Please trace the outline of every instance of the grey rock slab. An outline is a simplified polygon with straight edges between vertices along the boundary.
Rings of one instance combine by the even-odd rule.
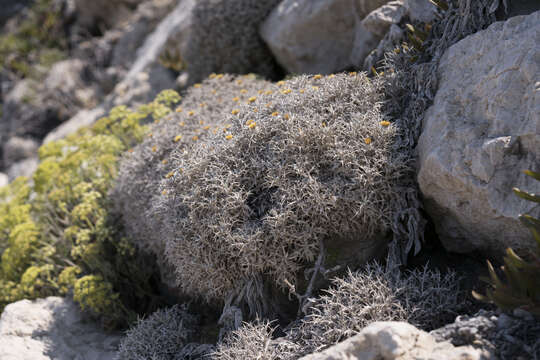
[[[351,50],[356,39],[360,41],[369,42],[374,47],[377,42],[367,30],[356,28],[360,21],[373,10],[388,2],[384,0],[284,0],[279,6],[275,8],[262,25],[260,31],[262,37],[280,64],[291,73],[330,73],[342,70],[350,66]]]
[[[402,32],[397,25],[406,13],[406,9],[403,5],[403,1],[392,1],[376,9],[369,13],[356,27],[354,41],[350,57],[350,63],[355,66],[362,68],[364,63],[373,51],[378,54],[385,51],[388,45],[387,35],[391,31],[390,40],[396,37],[396,27],[400,33]],[[378,55],[376,57],[383,57]]]
[[[39,143],[33,139],[27,138],[16,137],[12,137],[3,145],[3,163],[6,168],[14,164],[15,163],[31,157],[36,157]]]
[[[57,297],[50,297],[33,301],[23,300],[7,305],[0,318],[0,360],[113,360],[117,350],[121,336],[115,333],[111,334],[106,333],[96,324],[84,318],[78,306],[69,299]]]
[[[405,0],[404,4],[407,9],[408,14],[410,19],[414,21],[418,21],[426,23],[432,22],[435,18],[437,14],[437,7],[428,0]]]
[[[485,353],[468,346],[456,347],[448,342],[437,342],[434,337],[405,322],[375,322],[365,328],[358,334],[321,352],[302,357],[300,360],[409,360],[417,359],[430,360],[475,360],[485,359]]]
[[[78,130],[83,127],[92,125],[96,120],[105,115],[105,110],[99,106],[91,110],[81,110],[74,116],[53,130],[44,138],[43,142],[44,144],[53,141],[59,140],[68,136],[69,135],[74,133]]]
[[[426,112],[418,145],[418,182],[425,201],[425,208],[435,223],[437,233],[446,249],[455,252],[480,251],[487,255],[500,256],[508,246],[520,253],[527,252],[535,246],[532,236],[519,222],[518,214],[526,213],[540,217],[540,205],[519,198],[511,190],[515,187],[535,193],[540,193],[540,183],[522,173],[526,169],[540,171],[540,49],[540,11],[527,16],[514,17],[504,22],[495,23],[485,30],[469,36],[449,48],[443,56],[438,69],[439,87],[432,105]]]
[[[11,165],[7,170],[7,175],[10,182],[18,177],[22,176],[27,177],[31,177],[37,169],[39,165],[39,159],[36,157],[32,157],[17,162]]]

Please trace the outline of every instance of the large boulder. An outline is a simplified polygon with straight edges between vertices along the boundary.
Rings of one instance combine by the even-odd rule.
[[[455,347],[448,342],[438,342],[430,335],[405,322],[376,322],[366,327],[358,334],[321,352],[302,357],[300,360],[403,360],[423,359],[452,360],[460,359],[475,360],[485,359],[488,354],[468,346]]]
[[[439,87],[432,106],[426,112],[418,145],[418,182],[425,201],[425,208],[435,223],[437,232],[446,249],[457,252],[479,250],[491,255],[499,255],[508,246],[519,252],[529,250],[535,246],[530,232],[519,223],[518,218],[519,213],[528,213],[536,217],[540,216],[540,206],[517,197],[511,189],[517,187],[535,193],[540,192],[540,183],[521,173],[527,169],[539,171],[540,139],[538,130],[540,126],[540,60],[538,49],[540,38],[540,11],[527,16],[514,17],[505,22],[494,23],[488,28],[466,38],[449,48],[442,58],[438,69]]]
[[[113,360],[121,338],[119,334],[106,333],[95,324],[85,319],[77,305],[70,300],[58,297],[50,297],[33,301],[23,300],[7,305],[0,318],[0,360],[66,360],[70,359],[103,360]]]
[[[388,2],[387,0],[299,0],[284,0],[270,15],[261,26],[261,35],[280,64],[291,73],[330,73],[345,69],[350,66],[351,49],[355,42],[356,32],[360,32],[362,39],[370,44],[371,49],[377,45],[377,41],[373,39],[371,33],[366,29],[357,30],[357,23],[372,11]]]
[[[409,18],[413,21],[417,21],[427,23],[432,22],[435,18],[437,14],[437,8],[431,1],[427,0],[405,0],[404,4],[407,9],[409,14]]]

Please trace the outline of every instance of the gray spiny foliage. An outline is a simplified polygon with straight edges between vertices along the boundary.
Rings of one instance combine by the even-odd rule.
[[[127,332],[120,345],[116,360],[176,360],[175,355],[179,352],[189,343],[190,339],[194,336],[197,323],[196,318],[180,306],[176,305],[169,308],[161,309],[155,312],[146,319],[140,319],[136,325]]]
[[[292,359],[297,355],[301,353],[301,347],[285,338],[277,340],[273,340],[272,336],[275,329],[269,321],[257,321],[253,323],[245,323],[242,327],[228,335],[224,340],[210,356],[209,359],[224,360],[251,359],[269,360],[286,359]]]
[[[156,197],[161,197],[160,182],[176,169],[171,157],[173,150],[177,152],[189,152],[194,145],[203,141],[211,132],[218,131],[222,134],[224,123],[224,114],[230,113],[240,100],[245,101],[246,97],[244,92],[263,89],[270,84],[251,75],[237,77],[215,74],[201,84],[197,84],[189,89],[175,113],[152,125],[149,133],[141,145],[126,153],[121,163],[117,183],[112,195],[117,211],[122,214],[123,221],[128,234],[138,247],[155,254],[162,260],[165,246],[159,235],[162,225],[161,221],[152,210],[151,205]],[[237,100],[232,94],[238,94]]]
[[[437,90],[437,67],[442,56],[449,47],[465,37],[480,30],[484,29],[496,20],[494,12],[503,4],[498,0],[448,0],[449,9],[445,11],[440,11],[440,18],[432,24],[429,34],[420,51],[412,46],[402,47],[397,52],[387,52],[383,66],[384,73],[382,77],[384,84],[384,89],[387,99],[384,106],[384,112],[390,116],[399,130],[399,135],[396,139],[396,144],[400,152],[414,157],[414,150],[421,131],[423,117],[426,110],[431,105]],[[423,222],[418,211],[420,204],[417,186],[413,184],[409,188],[406,200],[409,206],[402,206],[405,210],[397,216],[394,226],[394,236],[397,241],[391,243],[389,258],[389,264],[393,266],[405,263],[407,254],[414,248],[416,253],[420,247],[420,236],[423,232]],[[414,28],[424,29],[424,24],[415,23]]]
[[[174,150],[169,157],[176,174],[163,181],[159,190],[165,192],[151,210],[163,221],[161,236],[166,244],[166,257],[176,270],[178,285],[189,295],[202,297],[211,302],[223,303],[234,293],[240,301],[245,300],[252,314],[263,315],[269,308],[263,285],[257,283],[261,277],[275,288],[285,289],[298,288],[297,275],[319,256],[320,242],[352,239],[362,244],[389,232],[396,213],[402,210],[403,182],[414,173],[409,166],[409,159],[394,151],[395,128],[384,120],[380,110],[381,93],[378,81],[370,81],[364,74],[351,73],[327,76],[301,76],[276,84],[268,91],[247,91],[248,99],[224,116],[224,123],[233,125],[224,133],[210,134],[205,141],[186,152],[182,149]]]
[[[376,263],[371,263],[364,270],[357,272],[350,272],[344,279],[336,278],[333,286],[325,294],[313,300],[307,316],[286,329],[284,338],[273,339],[272,335],[274,331],[268,323],[251,323],[229,334],[212,355],[214,360],[222,360],[240,358],[246,354],[264,354],[263,358],[270,360],[291,360],[321,350],[356,334],[369,324],[379,321],[407,321],[424,330],[430,330],[452,320],[463,308],[466,294],[459,289],[458,280],[455,273],[451,272],[444,275],[435,270],[422,269],[408,272],[396,278],[394,274]]]
[[[187,63],[187,69],[193,81],[200,81],[206,77],[212,72],[217,72],[235,74],[256,73],[266,77],[273,78],[279,73],[279,69],[272,55],[263,41],[260,37],[258,28],[274,7],[279,4],[281,0],[197,0],[192,16],[192,32],[186,51],[182,56]]]

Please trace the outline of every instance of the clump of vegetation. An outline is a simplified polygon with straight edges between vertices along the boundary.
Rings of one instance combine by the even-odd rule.
[[[213,72],[236,74],[256,73],[269,78],[275,78],[280,72],[275,60],[260,36],[258,28],[262,22],[280,2],[279,0],[268,0],[264,1],[254,0],[198,0],[192,12],[192,18],[191,35],[184,55],[191,81],[200,81]]]
[[[507,311],[511,311],[518,308],[528,311],[540,317],[540,220],[526,214],[521,214],[519,218],[523,225],[530,229],[531,233],[537,244],[536,250],[530,252],[527,257],[519,257],[510,247],[506,251],[506,255],[504,258],[504,264],[501,268],[507,281],[501,280],[491,263],[487,261],[489,273],[489,278],[481,278],[490,285],[485,296],[475,292],[472,294],[479,300],[493,303],[503,310]],[[540,203],[540,195],[529,193],[514,187],[514,193],[524,199],[536,203]],[[524,173],[540,182],[540,173],[527,170]]]
[[[122,214],[122,219],[129,237],[139,248],[156,255],[161,264],[163,280],[175,287],[174,273],[164,261],[165,239],[162,235],[164,219],[150,205],[157,202],[164,194],[160,184],[177,174],[178,168],[172,157],[173,150],[179,153],[191,152],[193,147],[200,143],[204,143],[207,137],[215,133],[221,134],[230,123],[226,123],[224,114],[228,114],[242,102],[247,101],[247,94],[268,87],[269,83],[252,75],[237,77],[219,74],[213,74],[201,84],[196,84],[188,90],[172,116],[152,124],[143,142],[132,151],[125,154],[120,166],[120,170],[116,186],[111,196],[118,213]]]
[[[277,360],[298,359],[302,352],[300,346],[292,342],[288,339],[283,338],[278,341],[273,341],[273,335],[276,329],[271,322],[265,321],[250,323],[246,323],[239,329],[231,333],[220,343],[215,351],[211,354],[210,359],[221,360],[251,359],[270,360]]]
[[[159,94],[155,101],[134,111],[121,107],[113,109],[109,116],[65,139],[46,144],[39,149],[41,162],[31,182],[21,178],[0,191],[0,245],[1,260],[0,283],[0,307],[23,298],[33,298],[56,294],[73,293],[74,300],[84,309],[100,317],[108,327],[124,326],[135,319],[138,313],[144,313],[155,309],[157,296],[154,259],[142,255],[122,235],[121,228],[116,225],[118,221],[110,212],[110,205],[107,195],[117,174],[117,164],[120,154],[142,140],[147,127],[141,123],[149,117],[159,119],[171,112],[171,108],[180,98],[174,91],[166,91]]]
[[[176,305],[169,308],[160,309],[144,319],[139,319],[136,325],[127,332],[119,347],[119,351],[116,357],[117,360],[170,360],[181,359],[176,355],[194,338],[198,320],[183,307]]]
[[[362,74],[351,73],[328,76],[302,76],[272,84],[248,77],[228,79],[216,74],[202,85],[196,84],[173,117],[154,126],[149,137],[124,159],[115,197],[130,233],[136,235],[138,245],[166,257],[176,284],[189,296],[201,297],[214,304],[236,305],[248,309],[251,315],[270,313],[275,309],[266,293],[270,288],[293,292],[302,301],[311,290],[317,271],[312,272],[310,283],[305,283],[298,274],[315,263],[321,268],[326,246],[330,250],[345,242],[361,248],[361,253],[355,253],[355,262],[373,256],[377,249],[385,246],[397,215],[403,208],[402,195],[407,192],[408,177],[413,173],[408,159],[393,150],[395,127],[381,115],[379,84]]]
[[[213,359],[220,360],[243,358],[248,354],[263,354],[263,359],[297,359],[302,356],[321,350],[356,334],[369,324],[378,321],[407,321],[425,330],[430,330],[439,326],[462,310],[465,293],[459,289],[455,273],[450,272],[442,276],[441,272],[426,269],[410,271],[397,277],[374,262],[361,271],[351,272],[343,279],[335,278],[333,287],[328,290],[326,294],[314,299],[308,311],[308,315],[285,330],[285,337],[273,339],[274,328],[267,322],[249,324],[229,334],[213,354]]]
[[[39,77],[56,62],[65,58],[68,47],[68,42],[63,23],[61,3],[50,0],[36,0],[30,9],[26,12],[26,16],[17,25],[14,30],[0,37],[0,69],[4,69],[21,77]]]

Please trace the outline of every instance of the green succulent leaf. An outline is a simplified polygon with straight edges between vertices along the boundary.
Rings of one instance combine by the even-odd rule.
[[[481,280],[486,282],[491,286],[486,291],[486,296],[473,292],[473,296],[480,301],[486,301],[495,303],[498,307],[504,310],[512,310],[516,308],[522,308],[536,315],[540,316],[540,220],[533,217],[527,214],[523,214],[518,217],[522,224],[531,230],[531,232],[537,244],[536,250],[530,252],[529,256],[522,257],[518,255],[509,247],[506,251],[506,255],[504,259],[505,266],[502,268],[505,277],[504,281],[500,279],[490,262],[488,260],[488,267],[489,277],[480,277]],[[518,196],[526,200],[536,202],[540,202],[540,196],[528,193],[517,188],[513,188],[514,193]],[[540,174],[528,170],[523,173],[540,181]]]
[[[527,175],[534,178],[535,180],[540,181],[540,172],[536,172],[529,170],[524,170],[523,172]]]
[[[513,188],[514,193],[520,197],[526,200],[534,202],[540,203],[540,195],[538,195],[526,192],[527,191],[523,191],[517,188]]]

